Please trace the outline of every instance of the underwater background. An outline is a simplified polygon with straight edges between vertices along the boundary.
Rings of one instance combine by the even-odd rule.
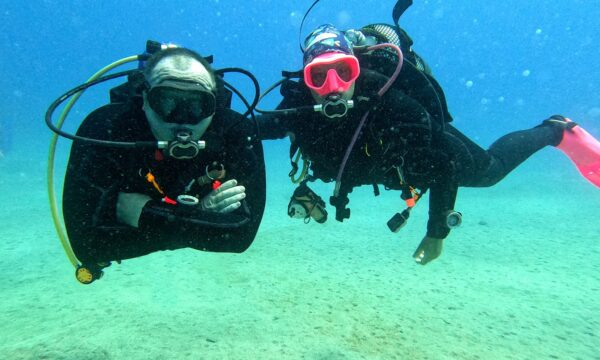
[[[265,141],[268,182],[266,215],[253,245],[243,254],[210,254],[187,249],[156,253],[110,266],[102,279],[86,287],[78,283],[56,235],[48,206],[46,171],[50,132],[44,124],[44,114],[51,101],[115,60],[142,52],[147,39],[178,44],[215,57],[215,68],[237,66],[252,71],[264,89],[281,77],[281,70],[299,70],[302,61],[298,41],[300,22],[312,1],[61,1],[0,1],[0,281],[0,359],[600,359],[600,191],[585,181],[566,157],[556,149],[543,149],[492,189],[460,189],[456,210],[463,212],[464,224],[447,238],[442,256],[425,267],[415,264],[411,256],[426,231],[427,203],[416,208],[408,225],[395,235],[384,224],[402,206],[397,193],[385,192],[374,198],[371,188],[357,189],[350,196],[351,218],[345,222],[307,223],[287,217],[287,204],[294,188],[289,179],[288,140]],[[454,125],[485,148],[506,132],[533,127],[552,114],[566,115],[600,138],[600,27],[600,7],[596,1],[482,1],[432,0],[415,2],[399,21],[414,40],[414,48],[429,64],[445,91]],[[394,1],[321,0],[306,20],[302,40],[311,29],[327,21],[345,30],[379,22],[390,23]],[[74,131],[89,111],[108,102],[108,89],[121,83],[117,81],[88,90],[73,110],[64,129]],[[70,142],[63,139],[58,145],[56,187],[60,192]],[[226,78],[250,98],[253,87],[244,77],[233,75]],[[310,186],[326,200],[333,190],[331,183]],[[280,99],[276,91],[261,103],[262,109],[274,108]],[[234,108],[244,111],[238,100]]]

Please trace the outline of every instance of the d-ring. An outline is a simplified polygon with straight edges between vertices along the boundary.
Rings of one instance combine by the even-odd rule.
[[[211,165],[207,165],[205,169],[206,176],[211,180],[213,181],[221,178],[222,177],[222,173],[225,171],[224,166],[223,164],[218,164],[217,167],[221,169],[214,169],[216,170],[220,173],[219,174],[216,178],[213,178],[210,174],[209,170],[209,166],[213,165],[212,163]]]

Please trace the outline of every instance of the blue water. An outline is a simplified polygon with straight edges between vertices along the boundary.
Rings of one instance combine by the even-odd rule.
[[[263,89],[280,78],[280,70],[296,70],[302,65],[298,41],[300,21],[310,1],[131,1],[0,1],[0,197],[3,201],[0,255],[0,287],[5,304],[0,303],[0,358],[301,358],[318,359],[373,358],[600,358],[596,349],[600,347],[599,254],[597,219],[600,197],[558,152],[544,149],[494,189],[464,191],[458,203],[478,214],[465,221],[466,229],[445,252],[440,263],[421,268],[411,263],[409,255],[424,230],[424,213],[414,221],[410,244],[387,243],[368,246],[373,237],[391,240],[383,221],[371,221],[372,209],[385,201],[373,199],[367,191],[356,193],[370,208],[356,210],[351,224],[328,224],[323,229],[292,222],[284,213],[292,188],[287,179],[287,139],[265,143],[269,180],[268,221],[262,227],[253,250],[235,259],[183,251],[132,261],[127,270],[116,270],[92,289],[77,285],[52,229],[45,193],[45,164],[50,133],[43,121],[47,106],[59,95],[79,84],[108,63],[143,51],[147,39],[176,43],[215,57],[215,68],[238,66],[254,72]],[[457,127],[484,147],[509,131],[532,127],[553,113],[568,115],[596,136],[600,136],[599,6],[595,1],[485,1],[417,1],[400,21],[414,40],[414,49],[426,59],[444,90]],[[391,22],[392,1],[321,1],[307,19],[302,37],[315,26],[328,22],[346,30],[377,22]],[[107,86],[100,86],[83,96],[65,128],[73,131],[88,112],[108,101]],[[59,342],[83,330],[102,333],[96,340]],[[206,281],[206,288],[188,287],[186,277],[176,275],[194,266],[193,280]],[[251,98],[251,84],[241,76],[227,78]],[[203,347],[186,345],[187,331],[202,335]],[[60,142],[58,168],[64,168],[69,142]],[[273,94],[260,105],[267,110],[278,104],[279,94]],[[308,247],[298,230],[320,240]],[[459,307],[457,321],[447,321],[448,311]],[[151,335],[154,328],[162,328],[151,342],[135,332]],[[235,308],[256,305],[259,310],[235,313]],[[519,278],[504,284],[497,273]],[[329,254],[354,261],[329,262]],[[134,278],[138,295],[126,291]],[[316,185],[326,199],[331,188]],[[307,288],[315,290],[317,300],[306,295]],[[395,209],[385,204],[384,219]],[[411,297],[408,288],[426,295]],[[203,314],[195,327],[188,323]],[[228,298],[211,299],[212,292]],[[220,307],[209,306],[210,301],[222,302]],[[70,312],[80,306],[86,314]],[[535,261],[528,261],[526,254],[535,254]],[[177,276],[171,283],[162,277]],[[393,282],[394,296],[387,292]],[[350,327],[354,338],[345,336]]]

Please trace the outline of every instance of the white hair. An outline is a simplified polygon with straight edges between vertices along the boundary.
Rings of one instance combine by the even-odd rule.
[[[208,91],[214,92],[216,88],[216,84],[213,77],[202,63],[191,57],[183,55],[173,55],[160,60],[154,67],[149,75],[148,81],[152,87],[168,78],[172,78],[195,82],[200,84]]]

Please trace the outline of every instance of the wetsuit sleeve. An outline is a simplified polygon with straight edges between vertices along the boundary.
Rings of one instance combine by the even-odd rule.
[[[450,183],[446,184],[436,184],[432,186],[430,190],[429,209],[429,218],[427,226],[427,236],[432,238],[443,239],[447,237],[450,231],[446,224],[446,216],[449,211],[454,209],[458,188],[458,186]]]

